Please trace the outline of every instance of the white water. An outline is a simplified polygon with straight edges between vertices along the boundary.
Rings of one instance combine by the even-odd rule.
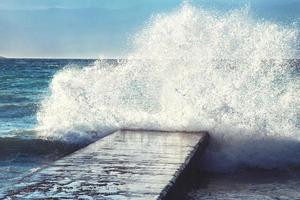
[[[282,59],[292,58],[297,38],[297,32],[294,28],[283,27],[273,23],[255,20],[251,17],[247,8],[233,11],[224,15],[203,10],[184,3],[180,8],[170,13],[158,15],[152,18],[146,26],[132,38],[133,51],[129,53],[127,61],[121,61],[114,68],[103,61],[96,61],[94,66],[81,69],[74,67],[69,67],[55,74],[50,86],[51,95],[43,101],[38,115],[39,129],[42,130],[41,137],[57,138],[74,142],[93,138],[110,131],[122,128],[134,128],[168,130],[209,130],[212,140],[204,160],[207,168],[213,170],[226,170],[241,166],[252,167],[283,167],[300,163],[299,128],[296,121],[299,114],[299,89],[300,81],[289,75],[289,68]]]

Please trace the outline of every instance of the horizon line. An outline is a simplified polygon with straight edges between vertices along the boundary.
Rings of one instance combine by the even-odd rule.
[[[127,59],[123,57],[104,57],[106,58],[102,57],[14,57],[0,56],[0,59],[89,59],[93,60],[102,59]]]

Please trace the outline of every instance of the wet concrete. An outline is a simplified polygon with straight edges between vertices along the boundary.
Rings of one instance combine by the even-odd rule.
[[[205,147],[208,141],[208,134],[204,132],[196,132],[192,133],[184,132],[131,131],[123,129],[105,137],[90,145],[71,154],[30,176],[26,177],[7,192],[4,198],[9,199],[77,199],[171,199],[177,198],[179,193],[183,192],[184,184],[189,175]]]

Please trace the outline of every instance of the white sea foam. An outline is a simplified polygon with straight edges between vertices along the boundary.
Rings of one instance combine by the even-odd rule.
[[[294,28],[284,27],[270,22],[254,20],[250,15],[248,8],[234,10],[226,14],[220,14],[194,7],[186,3],[173,12],[154,16],[145,27],[132,38],[133,49],[126,61],[121,61],[113,67],[104,61],[98,60],[93,66],[82,69],[71,67],[62,70],[55,75],[50,85],[51,94],[43,101],[38,114],[39,129],[42,130],[41,137],[57,138],[70,141],[90,139],[119,128],[133,128],[171,130],[209,130],[211,137],[211,144],[204,158],[206,167],[213,170],[233,169],[242,165],[248,167],[280,167],[300,163],[299,128],[296,121],[300,111],[299,80],[291,76],[289,67],[284,60],[294,56],[297,37],[297,32]]]

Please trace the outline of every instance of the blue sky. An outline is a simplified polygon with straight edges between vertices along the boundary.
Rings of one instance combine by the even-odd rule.
[[[128,38],[147,22],[150,16],[159,12],[166,12],[180,6],[181,0],[0,0],[0,55],[11,57],[83,57],[91,58],[101,55],[108,57],[122,57],[129,50]],[[192,4],[209,9],[225,11],[234,8],[240,7],[250,2],[253,14],[258,17],[283,23],[299,21],[300,17],[300,0],[190,0]]]

